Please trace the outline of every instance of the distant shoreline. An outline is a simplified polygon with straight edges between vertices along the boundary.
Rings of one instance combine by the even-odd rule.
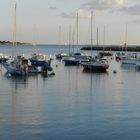
[[[13,45],[13,42],[9,41],[0,41],[0,45]],[[16,41],[17,45],[32,45],[30,43],[18,42],[17,43]]]
[[[81,50],[96,50],[103,51],[101,50],[108,51],[129,51],[140,52],[140,46],[136,45],[128,45],[126,49],[126,47],[123,47],[115,45],[105,45],[104,47],[102,46],[98,46],[98,47],[93,45],[92,48],[89,44],[88,46],[82,47]]]

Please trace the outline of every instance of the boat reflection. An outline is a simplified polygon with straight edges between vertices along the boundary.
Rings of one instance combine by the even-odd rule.
[[[85,73],[89,74],[87,73],[92,74],[100,74],[98,75],[103,74],[108,74],[108,71],[94,71],[90,70],[92,71],[83,69],[83,71],[81,72]]]
[[[136,65],[123,64],[122,63],[121,68],[125,70],[129,70],[136,71]]]
[[[39,87],[44,85],[46,83],[44,83],[48,78],[52,76],[52,75],[45,74],[39,73],[41,74],[36,74],[34,73],[22,76],[7,76],[7,72],[6,74],[5,72],[4,77],[8,79],[10,86],[11,84],[12,90],[14,89],[18,90],[16,89],[23,89],[24,92],[24,88],[28,88],[32,87],[34,90],[34,86]]]

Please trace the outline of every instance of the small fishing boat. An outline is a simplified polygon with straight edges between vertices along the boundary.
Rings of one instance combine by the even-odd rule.
[[[31,63],[31,65],[29,65],[29,73],[40,73],[44,71],[52,71],[53,70],[51,66],[52,57],[51,59],[51,57],[41,53],[35,53],[31,55],[33,56],[29,59]]]
[[[31,61],[31,65],[38,66],[44,66],[49,59],[50,61],[50,57],[44,54],[40,53],[33,53],[30,59],[29,60]]]
[[[60,60],[64,58],[69,56],[69,54],[63,52],[59,52],[61,53],[56,54],[56,59],[60,59]]]

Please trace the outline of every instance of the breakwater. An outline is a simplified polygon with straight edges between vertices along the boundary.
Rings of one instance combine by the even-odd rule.
[[[80,49],[83,50],[97,50],[101,51],[99,50],[110,51],[132,51],[139,52],[140,50],[140,46],[136,45],[129,45],[126,47],[119,46],[115,45],[108,45],[102,46],[92,45],[94,46],[87,45],[89,46],[85,46]]]

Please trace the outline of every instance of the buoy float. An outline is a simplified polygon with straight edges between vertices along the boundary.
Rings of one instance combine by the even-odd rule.
[[[115,70],[113,70],[113,73],[116,74],[118,72]]]

